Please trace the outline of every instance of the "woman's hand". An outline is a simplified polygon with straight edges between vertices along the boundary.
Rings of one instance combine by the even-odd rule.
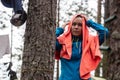
[[[63,27],[61,28],[65,29],[65,27],[70,23],[68,22],[67,22],[61,26]]]
[[[81,17],[83,17],[87,20],[86,21],[88,20],[88,16],[84,14],[81,14]]]

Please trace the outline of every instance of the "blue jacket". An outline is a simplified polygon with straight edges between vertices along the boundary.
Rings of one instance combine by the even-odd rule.
[[[65,58],[60,58],[61,62],[61,72],[60,79],[58,80],[81,80],[80,76],[78,75],[80,75],[79,71],[79,67],[82,53],[82,45],[81,47],[82,43],[82,39],[83,38],[79,37],[72,36],[73,41],[72,44],[72,55],[70,60],[64,59]],[[100,46],[104,41],[104,36],[106,33],[106,36],[108,36],[108,32],[107,28],[106,28],[101,25],[96,23],[91,20],[88,20],[87,23],[87,25],[93,28],[98,31],[99,35]],[[62,34],[64,30],[62,28],[58,27],[56,30],[56,34],[57,38],[60,34]],[[62,46],[57,40],[56,43],[56,50],[59,50],[59,52]]]

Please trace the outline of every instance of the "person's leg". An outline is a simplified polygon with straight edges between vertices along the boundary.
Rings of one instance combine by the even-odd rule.
[[[22,11],[23,11],[22,2],[22,0],[11,0],[12,6],[15,13]]]

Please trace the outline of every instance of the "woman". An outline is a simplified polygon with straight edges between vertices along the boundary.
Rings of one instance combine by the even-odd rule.
[[[56,37],[57,35],[56,44],[56,51],[55,55],[56,59],[60,59],[61,61],[61,74],[59,80],[89,80],[91,79],[90,72],[96,68],[99,63],[101,59],[100,53],[99,46],[100,45],[104,42],[104,35],[108,36],[108,32],[107,28],[106,28],[101,25],[96,23],[91,20],[87,20],[86,22],[86,18],[83,16],[79,14],[77,15],[75,15],[69,23],[61,28],[59,26],[56,30]]]

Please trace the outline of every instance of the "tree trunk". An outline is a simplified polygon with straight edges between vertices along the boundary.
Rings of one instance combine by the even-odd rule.
[[[21,80],[53,80],[53,73],[54,57],[53,58],[55,47],[55,36],[56,18],[56,10],[57,0],[29,0],[28,15],[28,17],[26,27],[25,34],[24,49],[23,56],[22,61],[23,59],[21,74]]]
[[[60,0],[56,0],[58,1],[57,4],[57,25],[56,23],[57,27],[61,26],[59,25],[60,17]]]
[[[103,57],[102,61],[103,65],[103,77],[106,78],[108,77],[108,66],[109,68],[108,60],[108,56],[109,52],[107,51],[105,52],[103,52]],[[105,9],[105,13],[104,17],[106,20],[109,16],[109,6],[108,6],[109,4],[109,0],[105,0],[104,9]],[[106,43],[107,46],[109,46],[108,42],[109,44],[109,40],[107,40]],[[105,27],[107,27],[109,26],[105,23],[104,22]]]
[[[97,21],[100,25],[101,23],[101,0],[98,0],[98,6],[97,17]],[[97,69],[95,71],[95,76],[100,77],[100,65],[98,65]]]
[[[103,0],[98,0],[98,4],[97,17],[97,21],[100,25],[101,23],[101,1]]]
[[[105,8],[105,13],[106,11],[105,16],[106,16],[105,19],[107,20],[105,24],[109,29],[109,37],[108,41],[109,40],[108,42],[111,49],[112,50],[108,53],[106,59],[107,57],[108,63],[107,61],[108,65],[107,68],[109,69],[106,69],[108,75],[106,76],[107,80],[120,80],[120,49],[119,51],[120,47],[120,7],[119,9],[120,5],[120,0],[104,0],[106,1],[105,4],[106,5]]]

